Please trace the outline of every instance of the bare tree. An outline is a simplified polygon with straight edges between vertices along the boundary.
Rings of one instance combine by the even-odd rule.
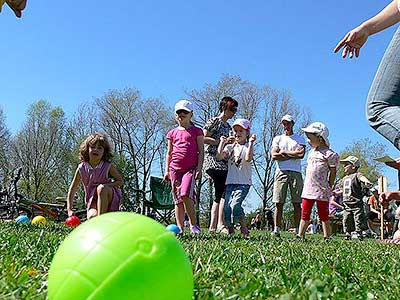
[[[14,138],[12,144],[13,162],[15,166],[23,166],[23,175],[22,188],[24,193],[29,197],[35,199],[50,200],[61,194],[65,194],[66,187],[60,180],[64,171],[64,167],[66,162],[65,158],[70,149],[66,145],[66,124],[63,110],[59,107],[53,108],[46,100],[40,100],[29,107],[27,114],[27,118],[21,130]]]
[[[161,159],[162,150],[165,145],[165,135],[171,124],[172,116],[160,99],[142,99],[139,91],[135,89],[127,89],[123,90],[114,90],[110,91],[100,98],[96,99],[96,103],[99,109],[102,128],[108,133],[114,143],[117,155],[123,162],[122,164],[125,181],[124,197],[130,199],[126,204],[131,205],[130,209],[136,209],[140,202],[140,195],[131,191],[138,190],[146,190],[147,182],[156,161]]]
[[[92,102],[84,102],[78,106],[77,110],[68,122],[68,128],[66,134],[67,136],[66,141],[66,145],[70,150],[66,157],[67,162],[65,166],[65,171],[60,178],[64,183],[65,186],[69,186],[71,182],[78,164],[80,163],[79,158],[79,151],[80,145],[85,139],[89,135],[95,132],[102,131],[102,129],[100,125],[97,106]],[[79,196],[78,199],[82,200],[82,205],[84,205],[84,191],[82,187],[78,192]]]
[[[194,89],[192,90],[185,89],[185,93],[188,99],[195,104],[195,119],[201,125],[206,123],[210,118],[214,117],[219,114],[219,101],[225,96],[229,96],[235,98],[240,94],[240,90],[243,83],[242,79],[237,75],[232,75],[224,74],[221,78],[215,85],[207,84],[201,89],[199,90]]]
[[[257,179],[254,185],[254,189],[261,199],[263,213],[265,214],[267,208],[272,206],[271,202],[275,169],[276,167],[271,155],[272,142],[274,137],[283,133],[281,121],[282,116],[286,114],[291,114],[296,121],[295,125],[297,130],[309,123],[311,118],[310,113],[306,110],[300,110],[300,108],[295,102],[287,91],[279,90],[266,86],[260,89],[261,100],[257,108],[258,113],[253,131],[257,133],[258,138],[256,146],[254,162],[255,172]]]
[[[0,107],[0,182],[4,182],[8,174],[8,171],[10,167],[9,164],[8,151],[10,139],[10,133],[8,129],[5,124],[5,117],[2,109]]]

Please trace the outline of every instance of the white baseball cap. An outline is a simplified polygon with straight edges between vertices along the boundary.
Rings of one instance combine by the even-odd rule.
[[[312,123],[305,128],[302,128],[303,131],[308,133],[312,133],[322,137],[326,143],[329,148],[330,143],[328,138],[329,134],[329,130],[328,129],[323,123],[319,122],[315,122],[313,123]]]
[[[175,105],[175,112],[179,111],[180,110],[184,110],[190,112],[194,111],[193,110],[193,105],[190,101],[186,100],[179,100]]]
[[[360,167],[360,163],[359,159],[355,156],[349,155],[351,156],[348,156],[344,159],[340,160],[341,163],[350,163],[357,167]]]
[[[286,121],[294,123],[294,120],[292,116],[288,114],[287,114],[282,117],[281,122],[285,120]]]
[[[245,119],[236,119],[233,124],[232,127],[236,126],[236,125],[240,126],[246,130],[250,130],[251,126],[251,124],[249,120]]]

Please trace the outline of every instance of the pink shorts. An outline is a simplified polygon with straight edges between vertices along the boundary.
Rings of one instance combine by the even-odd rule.
[[[187,196],[194,201],[196,200],[195,189],[195,170],[191,170],[184,172],[174,170],[170,169],[170,176],[172,187],[172,192],[175,205],[183,202],[183,197]]]

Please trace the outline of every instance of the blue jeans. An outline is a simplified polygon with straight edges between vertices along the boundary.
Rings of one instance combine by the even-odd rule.
[[[395,33],[383,57],[372,84],[368,95],[366,113],[370,126],[387,139],[398,149],[400,150],[400,26]]]
[[[224,212],[225,216],[225,223],[228,227],[232,226],[241,220],[244,216],[244,211],[242,207],[242,204],[248,193],[251,185],[237,184],[229,184],[226,186]],[[231,220],[233,215],[233,221]]]

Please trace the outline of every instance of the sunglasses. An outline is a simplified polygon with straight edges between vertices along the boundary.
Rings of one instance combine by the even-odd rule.
[[[184,115],[191,113],[189,111],[183,110],[180,110],[176,111],[176,113],[177,115],[182,114],[186,114]]]
[[[234,113],[236,113],[238,108],[235,106],[234,107],[230,107],[229,110]]]

